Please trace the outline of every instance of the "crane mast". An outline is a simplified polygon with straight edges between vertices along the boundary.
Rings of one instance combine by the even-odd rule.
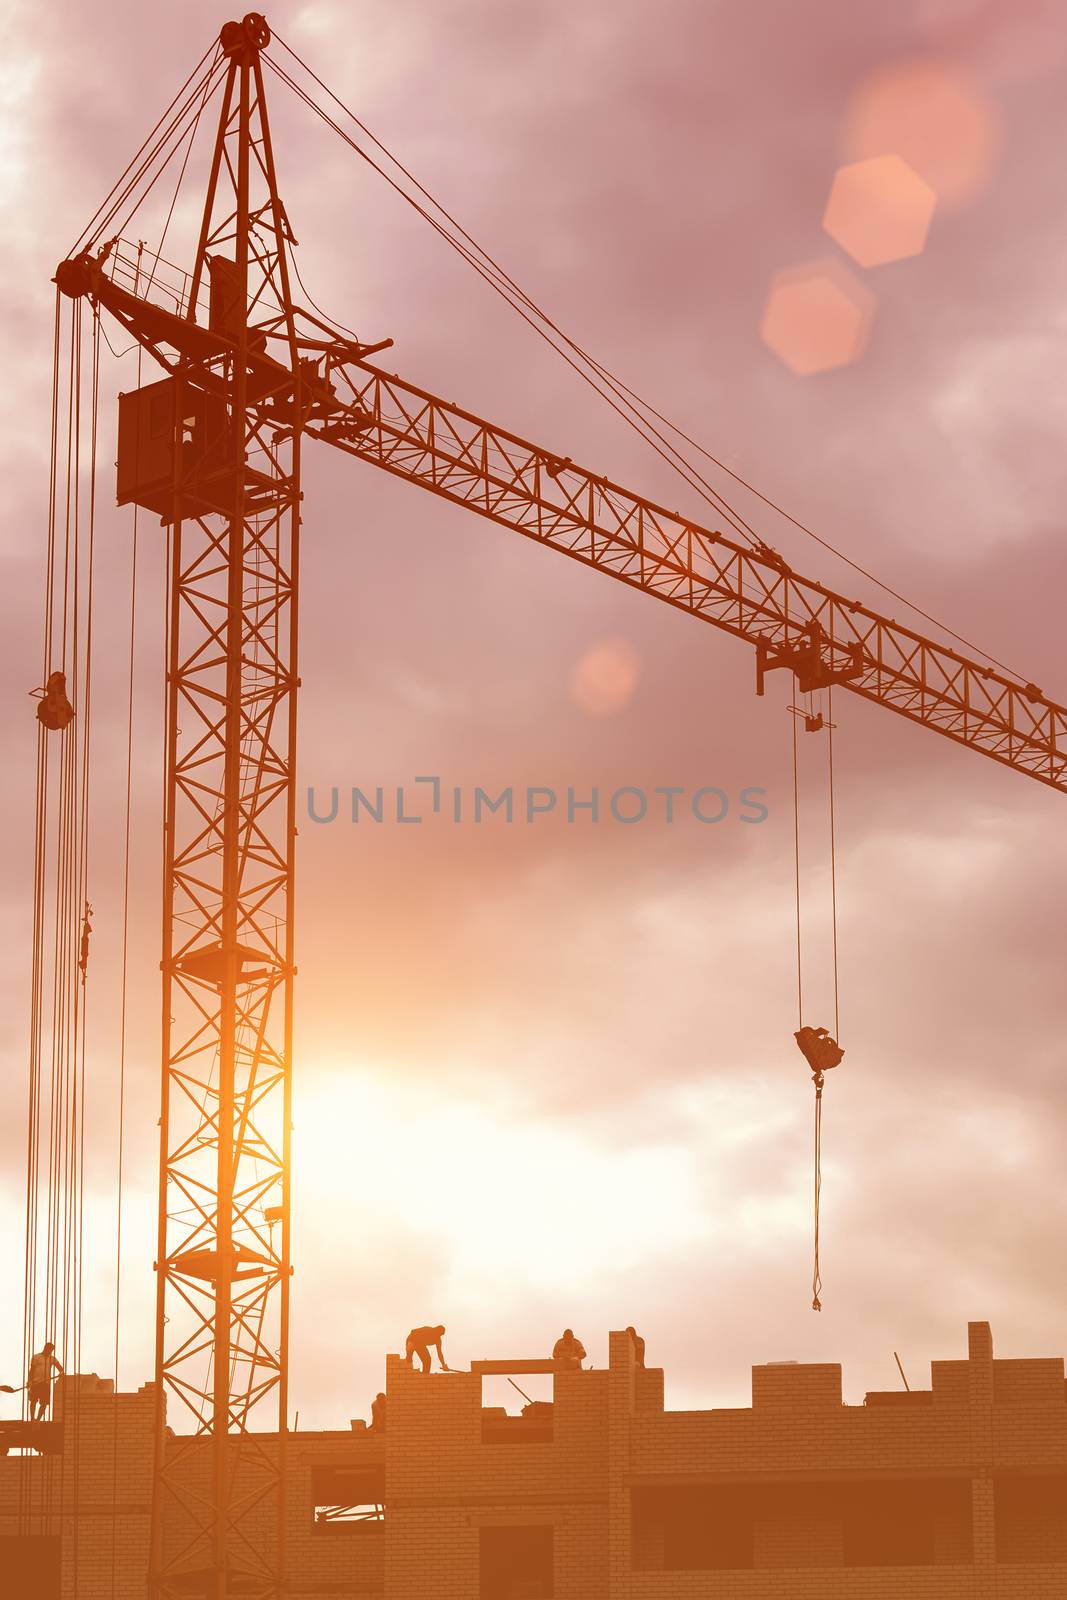
[[[64,260],[55,276],[61,292],[107,310],[157,361],[167,376],[119,399],[118,501],[152,509],[170,531],[163,911],[163,1036],[155,1365],[157,1416],[151,1584],[153,1600],[197,1593],[219,1600],[238,1594],[273,1600],[285,1589],[283,1449],[287,1424],[296,728],[300,447],[305,435],[329,444],[601,571],[754,646],[759,693],[768,670],[785,668],[803,692],[835,684],[1052,787],[1067,791],[1067,712],[1043,695],[795,572],[765,544],[748,548],[372,365],[367,358],[386,344],[360,345],[292,302],[287,251],[295,243],[278,193],[260,59],[271,33],[256,13],[221,30],[227,69],[194,270],[171,297],[117,242]],[[168,1508],[176,1499],[190,1536],[177,1540]],[[270,1415],[276,1431],[253,1429]]]
[[[229,62],[193,274],[173,309],[156,313],[183,326],[166,379],[119,398],[119,499],[152,508],[170,528],[162,954],[162,1059],[155,1369],[157,1415],[150,1588],[154,1600],[181,1595],[274,1597],[280,1592],[284,1567],[284,1440],[287,1414],[295,789],[300,383],[286,254],[290,237],[276,182],[259,52],[270,37],[261,17],[224,27],[219,42]],[[138,278],[131,299],[141,318],[138,336],[151,347],[151,305]],[[258,361],[270,336],[289,349],[285,364]],[[56,281],[68,294],[82,291],[69,262]],[[285,430],[262,420],[272,402],[287,412]]]
[[[220,359],[183,355],[174,383],[175,450],[171,545],[163,932],[163,1053],[156,1347],[157,1398],[178,1397],[211,1436],[211,1493],[205,1497],[202,1536],[191,1548],[171,1550],[168,1507],[188,1471],[159,1419],[153,1514],[153,1578],[160,1598],[183,1592],[197,1573],[213,1600],[235,1593],[274,1596],[279,1588],[284,1557],[284,1437],[287,1419],[295,773],[300,428],[297,423],[280,442],[251,409],[249,355],[270,331],[294,337],[286,255],[288,227],[277,192],[259,53],[269,35],[253,23],[223,31],[229,66],[186,317],[193,320],[206,278],[210,328],[224,333],[233,349]],[[254,1417],[270,1408],[278,1416],[273,1443],[253,1433]],[[280,385],[294,410],[300,367],[294,358]],[[275,1523],[269,1540],[253,1536],[265,1510]]]

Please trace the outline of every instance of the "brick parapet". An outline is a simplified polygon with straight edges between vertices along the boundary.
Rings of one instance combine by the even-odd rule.
[[[1067,1409],[1062,1360],[998,1360],[986,1323],[969,1326],[967,1360],[933,1363],[927,1393],[874,1395],[867,1406],[842,1404],[841,1368],[829,1363],[754,1368],[752,1408],[680,1412],[663,1411],[663,1373],[639,1367],[630,1336],[612,1332],[606,1369],[555,1373],[551,1422],[487,1424],[478,1374],[412,1372],[395,1356],[387,1362],[387,1423],[384,1433],[361,1430],[290,1435],[286,1456],[286,1528],[291,1592],[302,1599],[473,1600],[486,1530],[551,1528],[556,1600],[856,1600],[1063,1600],[1067,1585],[1067,1532],[1034,1510],[1029,1485],[1067,1480]],[[63,1600],[73,1600],[77,1545],[77,1600],[112,1600],[111,1563],[116,1560],[115,1600],[145,1600],[154,1409],[153,1389],[114,1396],[106,1383],[87,1375],[67,1381],[57,1407],[67,1429],[67,1446],[57,1458],[0,1458],[0,1533],[17,1531],[20,1481],[30,1498],[29,1530],[63,1534]],[[663,1526],[634,1518],[635,1496],[685,1496],[713,1491],[750,1510],[753,1567],[669,1571]],[[851,1566],[842,1505],[906,1505],[916,1486],[950,1510],[936,1515],[932,1566]],[[383,1495],[385,1519],[337,1529],[315,1526],[316,1496],[348,1490]],[[187,1490],[208,1488],[210,1446],[174,1440]],[[274,1539],[273,1511],[266,1502],[248,1526],[255,1539]],[[262,1434],[234,1451],[272,1452],[277,1440]],[[998,1564],[997,1508],[1008,1519]],[[187,1535],[176,1521],[168,1530],[169,1547]]]

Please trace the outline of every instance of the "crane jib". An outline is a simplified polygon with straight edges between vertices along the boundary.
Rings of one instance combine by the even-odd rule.
[[[301,430],[606,573],[750,643],[756,650],[757,693],[763,693],[765,673],[780,667],[792,672],[802,693],[836,684],[1055,788],[1067,790],[1067,709],[1047,699],[1033,683],[1022,684],[794,571],[772,551],[742,546],[548,450],[353,356],[352,341],[306,340],[316,359],[301,361],[297,372],[261,348],[247,350],[248,402],[263,411],[265,428]],[[235,347],[231,339],[123,289],[88,255],[61,263],[55,281],[66,295],[87,295],[119,320],[171,374],[181,369],[183,382],[224,396]]]
[[[1056,788],[1067,790],[1067,709],[1048,700],[1034,683],[1019,683],[791,570],[773,551],[749,549],[403,381],[361,362],[352,364],[352,403],[360,423],[351,438],[325,434],[338,447],[613,576],[752,644],[757,652],[757,692],[764,672],[781,665],[792,669],[802,691],[834,683]]]

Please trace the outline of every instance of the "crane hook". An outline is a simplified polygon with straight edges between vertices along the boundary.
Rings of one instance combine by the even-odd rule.
[[[31,692],[39,697],[37,708],[37,718],[45,728],[54,731],[61,731],[67,727],[74,718],[74,709],[67,695],[65,675],[62,671],[53,671],[48,677],[44,689]]]
[[[817,1091],[821,1091],[824,1073],[840,1064],[845,1052],[823,1027],[803,1026],[793,1035],[811,1070],[816,1083]]]

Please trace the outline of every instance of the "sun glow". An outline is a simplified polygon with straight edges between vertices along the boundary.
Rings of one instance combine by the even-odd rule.
[[[435,1091],[367,1069],[332,1067],[300,1094],[294,1148],[302,1205],[321,1217],[352,1209],[372,1211],[380,1235],[419,1233],[433,1238],[448,1258],[452,1274],[469,1295],[520,1260],[528,1284],[554,1292],[588,1280],[598,1261],[626,1269],[647,1256],[686,1248],[705,1230],[706,1195],[701,1195],[697,1171],[670,1145],[646,1143],[624,1146],[598,1140],[584,1124],[555,1121],[550,1126],[496,1090],[482,1101],[469,1093]]]

